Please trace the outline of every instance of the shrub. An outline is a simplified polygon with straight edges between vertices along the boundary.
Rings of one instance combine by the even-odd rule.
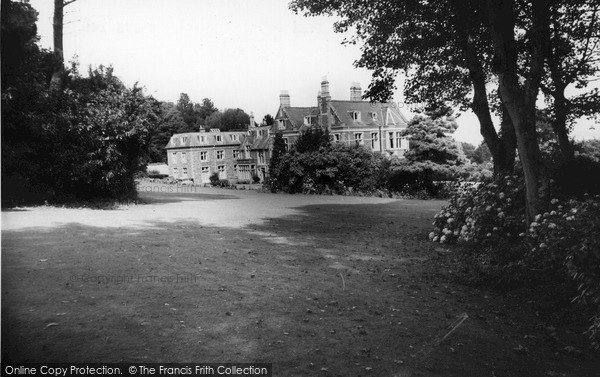
[[[209,178],[212,186],[218,186],[220,185],[220,181],[219,174],[218,172],[213,172],[215,173],[211,174]]]
[[[540,283],[557,285],[570,290],[574,281],[577,285],[576,301],[584,305],[595,313],[589,330],[594,346],[600,349],[600,242],[597,237],[600,232],[600,196],[585,196],[583,200],[574,199],[566,200],[552,199],[546,212],[538,214],[528,227],[525,215],[524,183],[522,177],[517,174],[496,180],[488,180],[478,184],[461,183],[456,185],[454,193],[448,205],[435,215],[434,230],[429,236],[432,241],[443,243],[464,243],[467,247],[460,249],[465,266],[476,274],[477,279],[507,284]]]
[[[255,173],[253,173],[252,176],[252,182],[256,184],[259,183],[260,183],[260,177]]]
[[[600,241],[597,236],[600,232],[600,196],[588,197],[586,199],[563,202],[557,199],[553,199],[547,212],[538,215],[528,230],[527,241],[531,248],[528,255],[528,264],[537,270],[548,271],[563,271],[576,282],[578,291],[575,300],[594,309],[595,313],[592,324],[589,329],[590,336],[596,349],[600,349]]]

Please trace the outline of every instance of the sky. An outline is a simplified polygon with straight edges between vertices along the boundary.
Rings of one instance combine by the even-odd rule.
[[[78,0],[65,8],[64,25],[64,54],[66,62],[77,58],[80,64],[80,71],[85,72],[88,66],[113,65],[115,74],[129,87],[137,82],[146,89],[146,93],[159,100],[176,102],[181,93],[187,93],[193,102],[201,102],[203,98],[210,98],[218,109],[239,108],[254,115],[258,122],[267,114],[274,115],[278,108],[281,89],[289,91],[292,106],[315,106],[322,76],[328,77],[332,99],[349,99],[351,82],[359,82],[363,90],[367,89],[372,74],[367,70],[354,67],[353,62],[360,58],[359,45],[342,45],[345,35],[333,32],[334,17],[304,17],[289,10],[287,0]],[[30,4],[39,12],[38,31],[41,47],[52,48],[53,0],[31,0]],[[454,134],[455,139],[478,145],[482,139],[476,117],[471,113],[463,113],[458,118],[459,129]],[[600,137],[600,127],[590,132],[588,123],[577,128],[576,138]],[[394,101],[402,105],[402,81],[400,77]],[[411,113],[401,106],[410,118]]]

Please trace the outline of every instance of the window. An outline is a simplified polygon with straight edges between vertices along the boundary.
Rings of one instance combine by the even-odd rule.
[[[378,148],[378,133],[372,132],[371,135],[371,149],[373,149],[373,150]]]
[[[395,148],[394,145],[395,145],[394,140],[394,134],[393,132],[389,132],[389,143],[390,149],[394,149]]]
[[[216,151],[216,159],[218,160],[222,160],[224,156],[224,152],[223,150],[220,150]]]
[[[263,151],[259,151],[258,155],[258,159],[259,163],[264,163],[264,153]]]
[[[247,159],[251,158],[250,149],[249,145],[248,147],[247,145],[244,150],[244,155],[246,159]]]
[[[356,145],[362,145],[363,143],[363,133],[354,133],[354,137]]]
[[[312,124],[312,120],[310,116],[305,116],[304,119],[304,124],[306,125],[310,125]]]
[[[178,177],[178,168],[173,168],[173,177],[176,177],[174,178]]]
[[[171,154],[172,160],[172,162],[175,163],[177,162],[177,154],[178,153],[174,152]]]
[[[401,132],[396,132],[396,144],[395,142],[396,148],[401,148],[401,141],[402,139]]]
[[[239,159],[240,154],[240,150],[233,150],[233,158],[235,159]]]
[[[352,111],[351,114],[351,118],[355,121],[360,121],[361,117],[360,116],[360,112],[356,111]]]
[[[181,137],[181,143],[183,144],[187,143],[188,138],[186,137]]]
[[[221,142],[222,140],[222,135],[216,135],[215,138],[217,142]]]
[[[335,133],[337,134],[332,134],[332,140],[335,142],[339,143],[340,141],[340,134],[339,134]]]
[[[370,113],[372,119],[375,121],[377,120],[377,113],[373,112]]]
[[[404,149],[409,149],[409,142],[408,138],[402,138],[401,141],[401,148]]]
[[[231,135],[230,136],[231,140],[234,141],[238,141],[238,136],[237,134],[233,134]]]
[[[181,154],[182,159],[181,160],[182,163],[187,163],[187,153],[183,152]]]
[[[283,139],[285,146],[285,150],[288,150],[289,145],[289,141],[287,137],[284,137]]]
[[[220,179],[224,179],[226,178],[226,174],[225,167],[224,165],[218,165],[217,168],[219,176]]]
[[[200,154],[200,160],[202,161],[206,161],[207,159],[207,152],[205,151],[201,151]]]
[[[278,122],[278,127],[280,130],[284,130],[285,128],[285,120],[283,119],[279,119]]]
[[[205,141],[205,136],[199,136],[200,142],[204,143]]]
[[[183,177],[186,178],[188,177],[188,173],[187,168],[184,167],[182,170],[183,170]]]
[[[201,170],[202,174],[208,174],[210,170],[209,167],[208,167],[204,166],[206,167],[201,167]]]

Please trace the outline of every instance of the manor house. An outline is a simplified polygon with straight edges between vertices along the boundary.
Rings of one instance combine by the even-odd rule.
[[[320,90],[317,96],[316,107],[292,107],[288,91],[282,91],[280,95],[280,105],[275,117],[275,123],[273,132],[281,131],[286,145],[292,145],[299,135],[310,127],[319,127],[329,130],[333,142],[362,145],[368,149],[384,153],[388,155],[403,155],[409,146],[408,139],[401,136],[401,132],[407,127],[407,119],[394,104],[378,102],[363,101],[362,96],[362,91],[359,83],[352,83],[350,89],[349,100],[335,100],[331,98],[328,79],[323,77]]]
[[[210,182],[210,176],[217,172],[220,179],[226,179],[232,182],[251,181],[257,175],[261,182],[267,177],[273,135],[280,131],[287,148],[291,147],[300,134],[312,127],[319,127],[329,130],[332,142],[361,145],[370,150],[390,155],[402,156],[409,146],[408,140],[400,135],[407,126],[407,119],[400,111],[398,107],[388,103],[362,101],[362,92],[359,83],[351,83],[350,100],[333,100],[330,95],[328,79],[323,78],[315,107],[291,107],[290,95],[286,90],[280,93],[280,103],[272,126],[257,125],[252,115],[248,131],[235,131],[223,132],[213,129],[208,132],[201,128],[200,132],[176,134],[172,136],[166,147],[170,177],[180,180],[192,180],[196,183],[204,184]]]

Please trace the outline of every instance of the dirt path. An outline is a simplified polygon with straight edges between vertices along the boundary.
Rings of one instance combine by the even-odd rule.
[[[538,317],[534,310],[513,297],[462,286],[451,280],[453,253],[426,241],[431,219],[442,203],[435,201],[410,201],[369,198],[277,195],[243,191],[201,189],[195,193],[142,194],[150,204],[110,211],[79,209],[36,208],[2,213],[2,361],[134,362],[139,361],[188,362],[272,362],[277,376],[598,376],[599,363],[583,354],[562,352],[567,344],[582,350],[583,338],[571,332],[554,330]],[[445,340],[451,324],[466,318]]]

